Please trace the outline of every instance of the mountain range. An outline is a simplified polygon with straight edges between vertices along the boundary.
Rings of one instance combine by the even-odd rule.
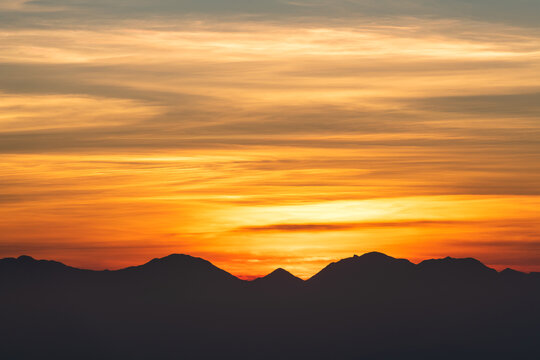
[[[241,280],[201,258],[176,254],[152,260],[145,264],[114,271],[93,271],[74,268],[55,261],[37,260],[27,256],[0,260],[0,357],[8,359],[61,358],[161,359],[224,358],[230,359],[321,358],[438,358],[534,358],[539,355],[538,340],[540,333],[540,277],[538,273],[528,274],[509,269],[498,272],[471,258],[461,259],[450,258],[426,260],[418,264],[374,252],[331,263],[305,282],[282,268],[252,281]]]

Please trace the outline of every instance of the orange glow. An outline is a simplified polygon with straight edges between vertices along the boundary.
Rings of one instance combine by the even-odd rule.
[[[401,19],[393,26],[348,23],[288,24],[241,22],[127,22],[114,27],[96,25],[74,30],[42,28],[0,29],[0,61],[10,67],[0,91],[0,256],[27,254],[88,268],[121,268],[175,252],[201,256],[236,275],[254,276],[282,267],[306,279],[332,260],[377,250],[415,261],[433,257],[458,256],[476,257],[491,266],[540,271],[540,181],[539,34],[533,30],[488,23]],[[12,1],[10,7],[22,6],[22,2]]]

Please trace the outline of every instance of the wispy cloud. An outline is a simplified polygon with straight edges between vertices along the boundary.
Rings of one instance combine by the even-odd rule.
[[[441,227],[467,224],[471,224],[471,221],[466,221],[444,220],[440,221],[430,220],[417,220],[413,221],[396,221],[390,222],[386,221],[368,222],[342,223],[305,224],[274,224],[258,226],[247,226],[238,228],[233,231],[246,232],[314,232],[337,231],[344,231],[376,228],[413,227],[419,227],[436,226]]]

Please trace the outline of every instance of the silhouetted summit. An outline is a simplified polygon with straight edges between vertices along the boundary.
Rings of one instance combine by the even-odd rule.
[[[173,254],[162,258],[156,258],[142,265],[127,268],[112,272],[111,276],[112,282],[117,284],[118,288],[128,291],[143,291],[145,296],[149,297],[153,293],[163,296],[193,296],[202,291],[207,292],[217,292],[227,295],[228,290],[232,291],[244,282],[204,259],[182,254]]]
[[[455,282],[475,284],[476,283],[485,283],[497,279],[497,271],[486,266],[478,260],[471,258],[458,259],[450,257],[442,259],[433,259],[423,261],[417,265],[417,268],[423,278],[438,284],[457,283]]]
[[[364,284],[370,284],[377,283],[382,285],[389,282],[394,282],[411,275],[415,268],[415,265],[404,259],[397,259],[378,252],[373,252],[362,255],[344,259],[330,264],[307,281],[311,284],[324,285],[335,287],[336,286],[353,287]]]
[[[172,254],[162,258],[156,258],[142,265],[126,268],[118,271],[125,273],[139,273],[158,276],[172,276],[177,279],[186,278],[195,278],[211,280],[231,280],[237,278],[225,271],[217,267],[208,261],[200,258],[182,254]]]
[[[304,284],[304,280],[301,279],[293,275],[289,272],[281,268],[278,268],[269,274],[263,277],[258,278],[252,281],[252,286],[259,288],[263,288],[274,291],[279,291],[280,288],[285,289],[298,288]]]
[[[36,260],[30,256],[26,255],[22,255],[15,259],[19,262],[24,263],[32,263],[38,261]]]
[[[254,281],[258,282],[263,281],[287,282],[293,282],[297,283],[299,282],[303,282],[303,280],[293,275],[289,272],[281,268],[278,268],[266,276],[255,279]]]
[[[26,255],[22,255],[17,258],[8,258],[0,259],[0,271],[19,270],[38,269],[43,271],[52,270],[75,270],[75,268],[70,267],[63,264],[59,262],[50,260],[38,260]]]
[[[27,255],[23,255],[16,258],[8,258],[0,259],[0,283],[6,286],[24,286],[26,282],[34,285],[41,284],[46,285],[52,282],[64,281],[70,279],[75,279],[77,275],[92,273],[88,270],[83,270],[67,266],[57,261],[45,260],[37,260]]]
[[[526,278],[531,278],[535,277],[531,274],[531,275],[509,268],[505,269],[499,273],[499,277],[505,281],[510,282],[522,281],[528,279]]]

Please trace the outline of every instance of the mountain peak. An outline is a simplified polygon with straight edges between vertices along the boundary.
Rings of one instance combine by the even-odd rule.
[[[352,257],[343,259],[334,264],[355,264],[356,267],[361,266],[369,267],[388,266],[389,264],[406,263],[412,265],[408,260],[395,258],[380,252],[370,252],[359,256],[355,255]]]
[[[23,262],[27,263],[32,262],[38,261],[37,260],[30,256],[26,255],[22,255],[17,258],[17,259],[19,262]]]
[[[499,272],[499,276],[504,279],[512,281],[514,281],[527,278],[528,276],[527,274],[510,268],[507,268]]]
[[[282,268],[278,268],[269,274],[262,278],[271,279],[269,278],[276,279],[290,279],[294,278],[295,279],[300,279],[286,270]]]
[[[289,274],[291,273],[286,270],[282,268],[278,268],[276,269],[266,276],[274,275],[285,274]]]
[[[457,281],[460,279],[465,279],[469,280],[473,278],[482,279],[489,277],[493,277],[497,275],[497,271],[488,267],[478,260],[473,258],[457,258],[447,257],[440,259],[432,259],[423,261],[417,265],[418,270],[427,277],[439,280],[443,278],[449,281]]]
[[[507,268],[503,270],[499,273],[504,274],[525,274],[525,273],[509,268]]]
[[[51,260],[39,260],[27,255],[22,255],[16,258],[12,257],[10,258],[0,259],[0,277],[9,278],[9,282],[16,283],[19,281],[59,281],[59,279],[65,279],[76,273],[82,274],[88,272],[87,270],[83,270],[71,267],[59,262]]]
[[[263,277],[258,278],[252,281],[253,284],[257,286],[267,286],[279,288],[286,287],[294,287],[301,284],[305,281],[295,276],[286,270],[282,268],[278,268],[267,275]]]
[[[381,278],[387,278],[400,277],[413,270],[415,265],[404,259],[397,259],[379,252],[370,252],[360,256],[356,255],[350,258],[343,259],[337,262],[333,262],[311,278],[309,282],[325,282],[338,284],[348,282],[351,277],[365,281],[377,281]]]
[[[477,259],[471,258],[454,258],[449,256],[441,259],[431,259],[422,261],[419,265],[420,267],[425,266],[451,267],[456,267],[472,269],[480,269],[494,271],[494,270],[489,268]]]
[[[125,268],[118,271],[125,275],[133,273],[141,273],[149,282],[176,282],[180,281],[194,283],[218,282],[231,280],[236,281],[241,281],[229,273],[217,267],[210,262],[201,258],[183,254],[172,254],[161,258],[155,258],[142,265]]]
[[[146,263],[145,265],[156,264],[170,264],[179,263],[200,262],[207,262],[207,261],[201,258],[195,257],[189,255],[183,254],[178,254],[174,253],[176,254],[171,254],[161,258],[155,258]]]
[[[372,252],[365,253],[361,256],[355,255],[355,257],[383,257],[387,258],[391,257],[383,253],[375,251]]]
[[[354,255],[353,259],[365,261],[376,262],[387,262],[392,261],[397,259],[380,252],[370,252],[364,254],[360,256],[356,255]]]

